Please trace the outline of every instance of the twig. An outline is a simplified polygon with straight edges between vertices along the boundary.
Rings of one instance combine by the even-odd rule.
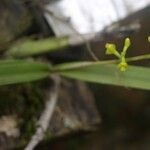
[[[45,104],[45,109],[41,115],[39,119],[37,126],[38,124],[38,126],[36,130],[36,132],[32,137],[28,144],[25,148],[24,150],[34,150],[34,149],[39,143],[39,142],[43,140],[45,133],[49,125],[50,121],[52,117],[53,111],[54,113],[54,108],[55,108],[58,97],[58,93],[60,84],[60,78],[57,76],[53,77],[52,77],[54,81],[54,85],[52,90],[51,91],[49,97],[48,95],[48,99]]]

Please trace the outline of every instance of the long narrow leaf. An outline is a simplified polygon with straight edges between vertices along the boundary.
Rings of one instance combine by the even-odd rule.
[[[46,52],[51,52],[57,50],[59,50],[69,45],[69,42],[67,37],[63,37],[59,38],[52,38],[36,40],[37,41],[29,39],[28,39],[15,44],[6,52],[6,55],[16,57],[24,57],[40,54],[42,54]]]
[[[134,88],[150,90],[150,69],[148,68],[143,67],[129,66],[126,72],[122,72],[117,69],[117,65],[96,63],[91,64],[91,63],[86,62],[82,64],[84,65],[79,65],[79,63],[73,63],[71,67],[71,63],[70,63],[63,65],[59,65],[55,67],[55,68],[59,74],[60,74],[63,76],[75,79],[97,83],[108,84],[122,86]]]
[[[3,60],[5,61],[0,61],[0,85],[4,85],[11,84],[27,82],[41,79],[47,77],[49,74],[49,66],[46,64],[41,63],[37,62],[32,62],[21,60]]]

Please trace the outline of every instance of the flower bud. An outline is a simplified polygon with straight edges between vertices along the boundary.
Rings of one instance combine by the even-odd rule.
[[[148,40],[150,43],[150,37],[149,35]]]
[[[125,44],[124,45],[128,48],[131,44],[131,42],[129,38],[126,38],[125,40]]]
[[[119,59],[120,57],[120,55],[116,49],[116,45],[114,44],[108,43],[107,42],[105,46],[106,48],[106,54],[109,55],[113,54],[114,55],[118,57]]]

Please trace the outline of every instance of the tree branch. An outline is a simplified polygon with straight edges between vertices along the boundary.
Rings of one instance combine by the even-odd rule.
[[[59,89],[60,85],[60,78],[58,76],[52,77],[52,78],[54,81],[54,85],[52,91],[51,89],[49,96],[48,94],[48,99],[45,104],[45,109],[41,115],[37,124],[38,125],[36,131],[36,132],[32,137],[28,144],[25,148],[24,150],[33,150],[39,143],[39,142],[43,140],[45,133],[49,125],[50,121],[52,117],[53,112],[57,102]]]

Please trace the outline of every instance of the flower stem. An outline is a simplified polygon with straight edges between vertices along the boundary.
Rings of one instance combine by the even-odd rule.
[[[113,60],[97,61],[86,61],[74,62],[59,64],[55,66],[54,67],[52,70],[52,72],[57,72],[66,70],[70,70],[84,67],[86,67],[96,64],[94,65],[98,64],[96,65],[100,64],[102,65],[107,64],[111,64],[118,63],[119,60],[117,59],[113,59]],[[126,58],[126,62],[140,61],[143,60],[150,59],[150,54],[147,54],[143,55],[137,56]]]

